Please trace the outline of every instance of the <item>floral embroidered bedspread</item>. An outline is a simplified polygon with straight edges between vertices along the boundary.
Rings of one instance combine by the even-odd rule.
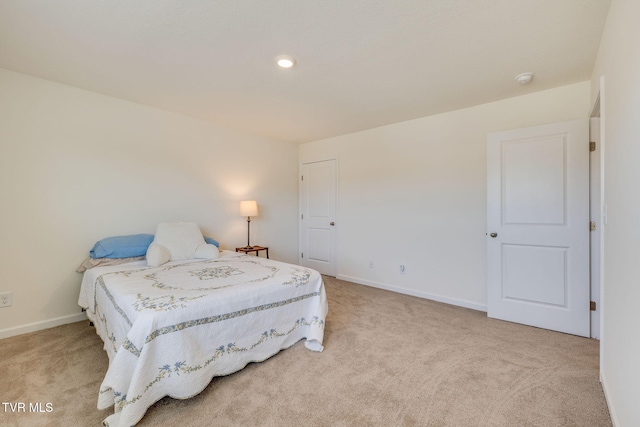
[[[223,251],[219,259],[170,262],[159,267],[148,267],[144,261],[87,270],[82,281],[79,303],[87,312],[104,344],[111,363],[99,391],[98,408],[105,409],[114,404],[114,413],[104,421],[110,427],[134,425],[142,418],[148,407],[164,396],[187,398],[200,393],[214,377],[236,372],[251,362],[264,360],[302,339],[309,350],[322,351],[325,318],[328,308],[322,277],[315,270],[263,258]]]

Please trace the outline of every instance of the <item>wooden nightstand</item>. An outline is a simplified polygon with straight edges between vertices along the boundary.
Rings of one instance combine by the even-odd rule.
[[[257,257],[258,255],[259,257],[259,251],[263,251],[263,249],[266,253],[266,258],[269,258],[269,248],[267,247],[258,246],[254,246],[250,248],[243,248],[245,247],[239,248],[235,248],[236,252],[242,252],[246,254],[253,252],[255,252]]]

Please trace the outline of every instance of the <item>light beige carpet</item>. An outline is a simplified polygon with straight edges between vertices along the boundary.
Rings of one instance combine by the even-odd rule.
[[[598,378],[598,341],[489,319],[484,313],[358,285],[325,277],[330,311],[326,325],[324,353],[307,351],[301,342],[262,363],[251,364],[237,374],[215,379],[200,395],[188,400],[162,399],[153,406],[138,425],[143,426],[537,426],[611,426],[610,419]],[[13,412],[0,406],[0,426],[98,426],[111,411],[96,410],[98,390],[108,364],[101,340],[86,321],[25,335],[0,340],[0,401],[16,403],[42,403],[43,413]],[[46,403],[52,404],[52,412],[46,412]]]

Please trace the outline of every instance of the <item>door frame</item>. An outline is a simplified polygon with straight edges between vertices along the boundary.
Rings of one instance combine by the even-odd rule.
[[[298,182],[299,190],[298,226],[299,245],[298,248],[298,264],[303,266],[302,249],[304,245],[303,220],[302,221],[303,205],[303,197],[302,172],[304,165],[328,161],[335,161],[335,223],[336,221],[335,232],[334,247],[335,269],[334,273],[336,278],[338,275],[340,265],[339,260],[339,234],[340,230],[339,205],[339,159],[336,155],[331,157],[310,158],[299,162]]]
[[[600,127],[599,131],[600,137],[599,146],[600,156],[599,160],[600,166],[600,179],[599,183],[600,189],[600,210],[601,224],[596,230],[599,234],[600,240],[599,259],[592,255],[591,261],[599,264],[599,302],[596,312],[599,317],[599,338],[600,342],[599,351],[599,375],[601,383],[605,356],[604,348],[605,336],[605,319],[604,315],[605,307],[605,256],[605,230],[607,222],[607,207],[605,191],[605,162],[606,134],[605,129],[606,125],[605,94],[605,76],[600,76],[598,83],[597,92],[595,100],[590,113],[590,118],[600,117]]]
[[[590,153],[590,173],[589,177],[590,213],[590,219],[595,225],[595,229],[590,234],[589,244],[590,246],[590,301],[595,302],[596,306],[596,310],[590,312],[590,338],[599,339],[600,335],[600,310],[601,306],[600,289],[601,246],[601,228],[603,227],[601,194],[602,190],[601,185],[601,178],[602,164],[601,166],[602,153],[600,129],[600,112],[594,108],[589,123],[589,134],[590,142],[595,143],[596,149]],[[598,99],[595,104],[599,103]]]

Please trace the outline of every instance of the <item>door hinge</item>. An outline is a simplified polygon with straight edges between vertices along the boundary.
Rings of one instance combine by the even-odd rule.
[[[591,221],[590,224],[590,231],[595,231],[596,229],[596,223],[595,221]]]
[[[301,181],[305,180],[304,179],[303,175],[301,175]]]
[[[590,141],[589,145],[589,149],[591,153],[592,152],[596,150],[596,142],[594,141]]]
[[[302,213],[301,215],[301,219],[303,220],[304,219],[304,215]]]
[[[590,311],[596,311],[596,302],[594,301],[590,301]]]
[[[301,258],[304,258],[304,253],[301,253]]]

